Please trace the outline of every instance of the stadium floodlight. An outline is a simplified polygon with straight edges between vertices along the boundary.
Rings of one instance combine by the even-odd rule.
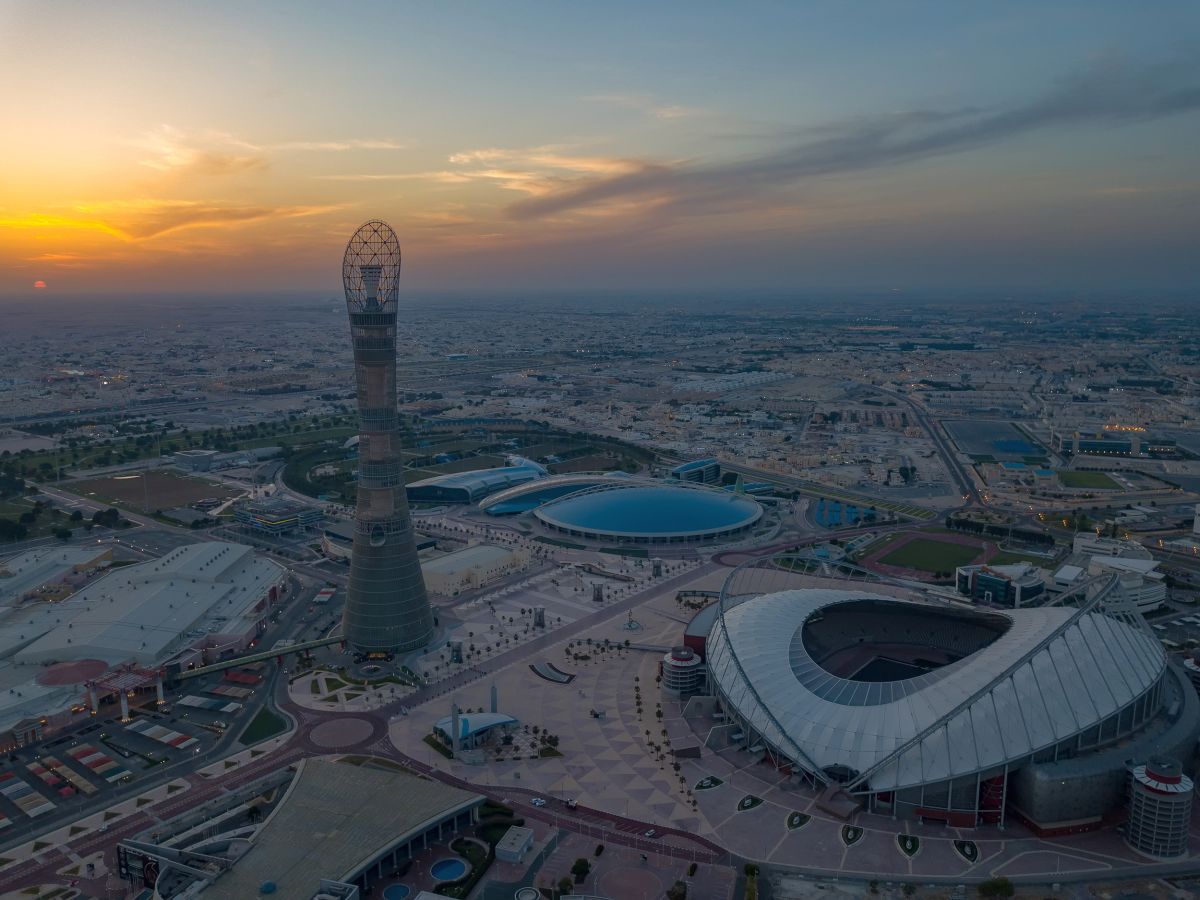
[[[352,336],[360,429],[356,517],[351,565],[342,632],[351,647],[361,652],[401,652],[423,648],[434,636],[433,618],[419,562],[405,490],[396,395],[396,331],[401,253],[396,235],[386,223],[374,219],[362,225],[348,242],[343,261],[343,280]]]

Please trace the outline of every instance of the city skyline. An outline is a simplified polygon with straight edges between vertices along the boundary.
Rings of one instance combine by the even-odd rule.
[[[360,221],[377,216],[393,222],[406,248],[406,290],[423,291],[676,289],[747,290],[1046,288],[1176,291],[1190,287],[1197,218],[1189,149],[1200,135],[1200,71],[1193,54],[1198,20],[1189,4],[1163,4],[1151,18],[1124,4],[986,5],[948,15],[943,4],[892,5],[614,8],[602,18],[575,9],[528,4],[504,13],[476,4],[441,10],[361,5],[351,20],[343,10],[285,6],[178,8],[135,5],[14,4],[0,11],[6,94],[5,175],[0,184],[0,298],[84,295],[259,292],[336,294],[337,283],[320,265]]]

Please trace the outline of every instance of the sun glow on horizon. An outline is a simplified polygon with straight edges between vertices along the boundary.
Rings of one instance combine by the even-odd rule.
[[[902,24],[884,7],[869,34],[850,10],[763,5],[751,17],[732,7],[682,22],[676,11],[630,6],[628,14],[597,17],[582,7],[502,15],[483,6],[424,8],[366,4],[369,30],[337,8],[315,5],[298,18],[292,5],[267,1],[249,8],[73,4],[71,16],[47,15],[44,4],[15,2],[0,32],[0,81],[6,96],[0,191],[0,295],[28,292],[34,266],[55,282],[55,293],[258,287],[336,289],[335,258],[346,234],[368,217],[390,220],[405,246],[407,284],[435,289],[483,286],[783,286],[875,280],[880,284],[1110,281],[1188,283],[1200,210],[1189,148],[1200,138],[1200,62],[1177,49],[1178,35],[1195,32],[1190,2],[1167,3],[1149,18],[1115,0],[1087,18],[1048,8],[1027,14],[999,39],[995,10],[909,11]],[[1014,70],[1010,41],[1026,49],[1029,64]]]

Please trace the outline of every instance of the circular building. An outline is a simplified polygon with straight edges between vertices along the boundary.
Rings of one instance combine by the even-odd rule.
[[[1127,837],[1128,843],[1137,850],[1152,857],[1168,859],[1183,856],[1188,851],[1188,837],[1194,791],[1192,780],[1183,774],[1180,763],[1174,759],[1154,758],[1145,765],[1134,766],[1131,774]]]
[[[659,544],[722,539],[741,533],[751,528],[764,515],[760,504],[745,495],[704,487],[639,482],[630,484],[605,485],[572,493],[537,507],[532,514],[547,528],[572,536],[588,539]]]
[[[702,659],[688,646],[680,645],[673,648],[663,656],[660,666],[662,691],[670,696],[680,697],[697,693],[703,683],[704,668]]]
[[[1134,609],[1113,599],[1113,580],[1099,578],[1082,605],[991,610],[898,599],[860,590],[797,589],[751,594],[736,570],[727,583],[706,645],[709,684],[730,720],[730,740],[765,754],[778,766],[821,789],[828,786],[873,811],[966,827],[1002,822],[1012,813],[1043,834],[1097,827],[1125,798],[1126,761],[1160,746],[1189,749],[1200,726],[1200,703],[1180,672],[1168,667],[1164,651]]]

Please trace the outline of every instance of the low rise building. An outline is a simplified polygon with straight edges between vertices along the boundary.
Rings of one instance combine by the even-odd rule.
[[[1032,604],[1045,594],[1046,583],[1041,571],[1036,566],[1026,563],[994,566],[982,565],[963,566],[956,569],[956,588],[959,594],[970,597],[973,601],[1014,608]]]
[[[1068,562],[1057,569],[1050,583],[1051,592],[1063,592],[1080,586],[1092,578],[1104,575],[1116,575],[1120,582],[1122,595],[1144,614],[1156,610],[1166,602],[1166,577],[1158,569],[1158,560],[1151,558],[1148,552],[1145,557],[1093,554],[1073,553]],[[1122,544],[1136,547],[1140,551],[1145,548],[1128,541],[1110,541],[1110,544]]]
[[[229,542],[204,542],[180,547],[162,558],[117,569],[90,583],[61,603],[44,603],[14,611],[0,619],[0,659],[11,659],[18,664],[36,665],[79,659],[97,659],[112,665],[128,662],[154,666],[185,647],[198,646],[220,651],[238,649],[247,645],[264,627],[270,605],[278,598],[286,573],[281,565],[255,555],[253,548]]]
[[[1112,573],[1118,576],[1122,593],[1134,604],[1138,611],[1144,614],[1160,608],[1166,603],[1167,589],[1163,573],[1157,571],[1157,561],[1116,557],[1093,557],[1088,567],[1088,575],[1095,576]]]
[[[274,497],[265,499],[248,501],[234,505],[234,518],[236,522],[255,531],[278,535],[319,525],[324,520],[324,513],[321,508],[284,498]]]
[[[32,550],[0,561],[0,608],[15,606],[27,600],[60,600],[71,594],[90,576],[112,563],[112,547],[93,546],[63,546]]]
[[[466,590],[478,588],[506,575],[524,570],[529,564],[529,552],[521,547],[508,547],[489,544],[477,544],[421,563],[427,589],[446,596],[454,596]]]
[[[298,900],[359,898],[389,877],[396,868],[436,842],[446,840],[476,823],[484,796],[403,772],[310,758],[302,761],[277,806],[248,838],[242,828],[225,836],[219,834],[185,849],[133,841],[121,842],[126,852],[154,861],[156,896],[201,896],[207,900],[243,900],[268,894]]]
[[[219,455],[217,450],[203,449],[188,449],[175,451],[173,459],[175,466],[188,471],[211,471],[214,459]]]
[[[496,858],[505,862],[520,863],[525,855],[532,847],[534,833],[531,828],[513,825],[509,828],[497,843],[495,849]]]
[[[687,482],[706,484],[719,484],[721,480],[722,469],[719,460],[712,458],[707,458],[684,463],[671,469],[669,474],[671,478]]]
[[[1137,542],[1125,539],[1104,537],[1091,532],[1083,532],[1075,535],[1072,545],[1072,553],[1090,557],[1095,556],[1108,556],[1115,557],[1148,559],[1152,558],[1151,552]]]

